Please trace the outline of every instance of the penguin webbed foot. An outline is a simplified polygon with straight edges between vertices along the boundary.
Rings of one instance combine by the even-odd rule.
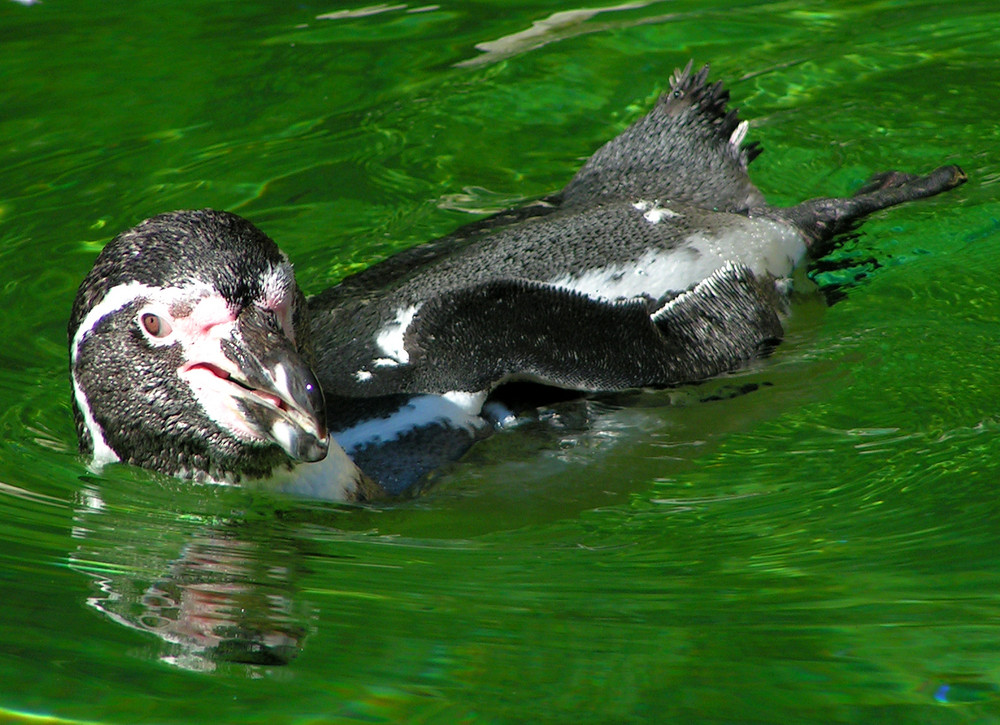
[[[805,235],[811,256],[817,258],[832,250],[831,242],[835,237],[853,230],[864,218],[877,211],[900,204],[933,196],[961,185],[967,181],[967,176],[961,168],[955,165],[942,166],[923,176],[896,171],[888,171],[876,175],[850,197],[838,198],[819,198],[806,201],[794,207],[777,210],[775,216],[793,224]]]
[[[956,187],[966,182],[968,178],[964,171],[957,165],[944,165],[924,176],[893,170],[873,175],[868,182],[854,193],[854,197],[890,190],[898,190],[909,194],[908,198],[890,200],[889,205],[908,200],[929,197]]]
[[[920,177],[915,174],[911,174],[894,170],[890,170],[872,175],[866,183],[852,194],[852,196],[859,196],[864,194],[873,193],[883,189],[898,187],[915,180]]]

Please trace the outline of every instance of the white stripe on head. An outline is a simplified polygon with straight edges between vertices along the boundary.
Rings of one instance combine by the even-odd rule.
[[[139,299],[144,299],[156,290],[150,286],[135,282],[116,286],[109,290],[97,305],[90,310],[81,322],[74,334],[71,348],[72,378],[75,400],[90,438],[93,451],[93,458],[90,465],[93,470],[98,471],[106,464],[119,461],[119,457],[107,443],[102,429],[94,417],[87,398],[82,389],[78,380],[75,368],[80,347],[85,336],[106,316]]]
[[[104,296],[84,317],[74,334],[70,351],[71,357],[72,380],[75,400],[82,417],[93,447],[93,459],[90,466],[97,471],[106,464],[119,461],[119,456],[107,443],[103,430],[96,420],[87,398],[77,377],[76,365],[81,347],[85,338],[93,331],[104,318],[137,301],[146,301],[153,298],[177,300],[195,295],[206,294],[212,289],[204,284],[193,284],[183,287],[166,289],[155,287],[138,282],[130,282],[112,287]]]
[[[74,371],[72,378],[75,400],[78,408],[84,420],[84,424],[90,437],[93,450],[93,456],[90,467],[93,472],[98,473],[105,465],[120,461],[119,457],[106,441],[102,429],[94,418],[87,399],[79,385]]]
[[[74,335],[71,347],[71,363],[75,366],[80,346],[84,337],[91,332],[104,317],[139,299],[145,300],[160,290],[138,282],[131,282],[111,288],[97,304],[93,306],[80,323]]]
[[[215,293],[212,287],[203,283],[191,283],[185,286],[166,288],[155,287],[138,282],[130,282],[112,287],[97,304],[84,317],[74,335],[71,350],[71,362],[75,365],[82,339],[95,328],[103,318],[138,300],[149,300],[154,299],[168,303]]]

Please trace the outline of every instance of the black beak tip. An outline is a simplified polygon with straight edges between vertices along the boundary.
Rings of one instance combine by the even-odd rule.
[[[320,425],[315,429],[311,430],[297,422],[285,419],[278,419],[272,425],[269,436],[275,443],[279,445],[292,460],[303,462],[316,462],[325,458],[330,448],[330,437],[324,426]]]
[[[329,436],[325,435],[321,438],[315,438],[311,436],[303,436],[299,442],[296,459],[305,462],[316,462],[324,459],[328,453],[329,447]]]

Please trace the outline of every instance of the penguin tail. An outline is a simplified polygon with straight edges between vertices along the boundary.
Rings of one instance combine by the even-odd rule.
[[[619,135],[596,151],[560,195],[564,205],[592,203],[603,198],[660,199],[727,211],[742,212],[765,203],[763,196],[747,176],[747,166],[762,151],[758,143],[744,143],[749,124],[740,120],[738,111],[728,108],[729,92],[721,82],[708,83],[709,65],[695,72],[691,62],[682,70],[675,70],[670,80],[670,90],[662,94],[652,110]]]

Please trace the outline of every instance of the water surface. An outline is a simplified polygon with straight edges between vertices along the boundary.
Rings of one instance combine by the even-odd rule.
[[[48,0],[0,5],[0,261],[3,271],[0,381],[0,718],[122,723],[245,722],[1000,722],[1000,530],[997,523],[1000,228],[999,13],[993,2],[637,2],[577,7],[543,1],[416,4],[137,2],[119,5]],[[805,293],[796,305],[787,340],[770,359],[738,375],[697,388],[618,395],[543,411],[537,421],[481,444],[416,501],[368,509],[283,499],[263,491],[192,485],[117,466],[95,476],[74,451],[64,325],[76,286],[111,235],[169,208],[217,207],[239,212],[267,231],[293,257],[301,286],[316,293],[356,269],[485,214],[559,189],[591,151],[640,115],[688,58],[711,63],[767,150],[753,165],[753,179],[774,203],[851,192],[874,172],[961,163],[972,181],[951,194],[878,214],[812,275],[838,302]],[[191,645],[199,621],[223,617],[266,638],[292,662],[243,664],[205,659]]]

